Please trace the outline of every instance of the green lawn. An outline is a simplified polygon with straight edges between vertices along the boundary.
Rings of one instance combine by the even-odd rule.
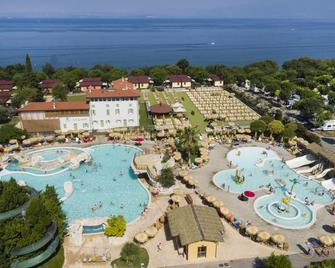
[[[156,104],[156,100],[155,100],[153,92],[149,92],[148,94],[148,98],[150,103],[150,105],[152,105]]]
[[[153,127],[152,121],[148,116],[145,105],[143,102],[140,102],[140,107],[139,111],[140,117],[140,126],[146,129],[152,129]]]
[[[207,125],[207,123],[202,115],[193,103],[189,98],[186,93],[187,92],[176,92],[177,96],[181,99],[183,98],[183,100],[182,101],[187,113],[188,118],[192,126],[193,127],[198,126],[198,128],[200,131],[204,131]],[[194,113],[194,115],[192,115],[192,110]]]
[[[86,101],[86,95],[84,94],[76,94],[74,95],[68,95],[67,97],[67,101]]]
[[[60,248],[55,256],[54,256],[49,260],[43,264],[39,266],[36,267],[41,268],[62,268],[64,261],[64,251],[63,247],[60,247]]]
[[[140,253],[138,257],[135,261],[134,263],[128,263],[128,264],[120,258],[113,261],[111,264],[112,268],[114,264],[115,264],[117,268],[128,268],[141,267],[141,263],[144,263],[144,267],[147,267],[149,263],[149,256],[145,248],[140,248]]]

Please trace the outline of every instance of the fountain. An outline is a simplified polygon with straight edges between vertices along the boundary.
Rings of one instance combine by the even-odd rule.
[[[238,184],[242,184],[245,180],[245,177],[242,175],[241,174],[240,170],[237,169],[235,175],[234,181]]]

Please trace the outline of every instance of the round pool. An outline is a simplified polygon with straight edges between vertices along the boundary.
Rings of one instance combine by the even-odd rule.
[[[64,183],[69,181],[73,184],[74,191],[63,203],[63,208],[67,215],[69,222],[75,219],[83,218],[104,217],[114,215],[123,215],[127,222],[131,222],[140,216],[143,211],[145,206],[149,204],[150,198],[148,191],[145,189],[131,169],[131,162],[135,154],[141,153],[140,150],[134,147],[123,145],[115,145],[105,144],[84,149],[92,155],[92,162],[89,164],[81,164],[78,169],[70,170],[66,168],[51,174],[30,173],[37,170],[25,170],[26,172],[13,171],[13,167],[8,167],[11,173],[4,175],[0,175],[0,179],[7,180],[13,177],[17,180],[24,180],[29,185],[39,190],[43,190],[46,185],[53,185],[55,188],[60,198],[64,197]],[[51,150],[52,154],[54,150],[63,151],[71,150],[67,147],[61,147]],[[43,154],[48,159],[47,153],[51,151],[46,150]]]

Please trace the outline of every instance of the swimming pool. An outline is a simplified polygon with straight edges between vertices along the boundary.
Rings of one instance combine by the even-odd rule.
[[[264,188],[268,189],[270,185],[274,189],[274,193],[260,197],[255,201],[254,206],[256,213],[261,217],[268,222],[284,228],[294,229],[309,227],[315,220],[315,211],[304,203],[306,199],[310,202],[314,202],[315,207],[333,203],[333,196],[322,186],[320,182],[310,179],[297,173],[286,165],[280,158],[275,151],[259,147],[242,147],[231,151],[227,154],[227,158],[234,167],[233,169],[223,170],[214,175],[213,181],[219,188],[236,193],[242,193],[247,190],[252,191],[256,191]],[[289,209],[283,210],[278,209],[278,206],[282,205],[283,198],[288,197],[288,193],[291,189],[294,178],[297,182],[293,187],[293,193],[290,199],[290,204]],[[242,183],[236,182],[236,174],[237,170],[244,179]]]
[[[42,159],[39,161],[47,162],[52,161],[67,154],[69,151],[70,150],[62,149],[47,149],[49,150],[41,151],[42,152],[35,154],[37,155]]]
[[[54,185],[60,198],[64,196],[64,182],[69,181],[73,183],[74,189],[73,193],[63,202],[63,208],[66,213],[69,222],[75,219],[97,217],[104,217],[112,215],[123,215],[128,223],[136,219],[143,212],[144,206],[150,202],[150,196],[131,169],[131,162],[135,154],[142,153],[139,149],[130,146],[105,144],[105,145],[94,146],[86,149],[92,156],[92,164],[81,164],[78,169],[72,170],[65,168],[52,174],[41,174],[39,171],[34,174],[35,170],[26,170],[26,172],[18,172],[13,170],[13,166],[9,166],[6,170],[12,170],[9,174],[0,176],[1,180],[8,180],[11,176],[18,180],[24,180],[29,185],[38,190],[44,189],[46,185]],[[54,148],[60,151],[70,150],[66,147]],[[32,174],[27,172],[33,171]]]

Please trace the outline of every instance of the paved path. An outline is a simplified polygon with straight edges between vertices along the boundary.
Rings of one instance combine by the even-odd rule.
[[[256,198],[253,200],[248,202],[242,202],[237,199],[237,195],[222,190],[216,187],[212,181],[212,178],[215,173],[223,169],[228,169],[228,164],[226,158],[226,153],[230,150],[228,147],[221,145],[216,145],[214,149],[210,153],[210,162],[201,168],[191,171],[190,174],[199,180],[199,186],[201,190],[214,196],[223,201],[235,217],[244,221],[248,220],[262,230],[269,232],[270,234],[279,232],[284,234],[290,247],[290,253],[301,253],[301,251],[296,244],[303,243],[308,239],[327,233],[328,234],[333,234],[333,230],[331,226],[335,220],[335,217],[329,214],[325,208],[321,208],[317,213],[317,221],[312,227],[300,230],[293,230],[283,229],[267,223],[257,216],[253,207],[254,200],[265,192],[259,191],[256,194]],[[285,150],[278,147],[272,148],[279,153],[285,160],[293,157]],[[263,144],[258,144],[258,146],[267,147]]]

